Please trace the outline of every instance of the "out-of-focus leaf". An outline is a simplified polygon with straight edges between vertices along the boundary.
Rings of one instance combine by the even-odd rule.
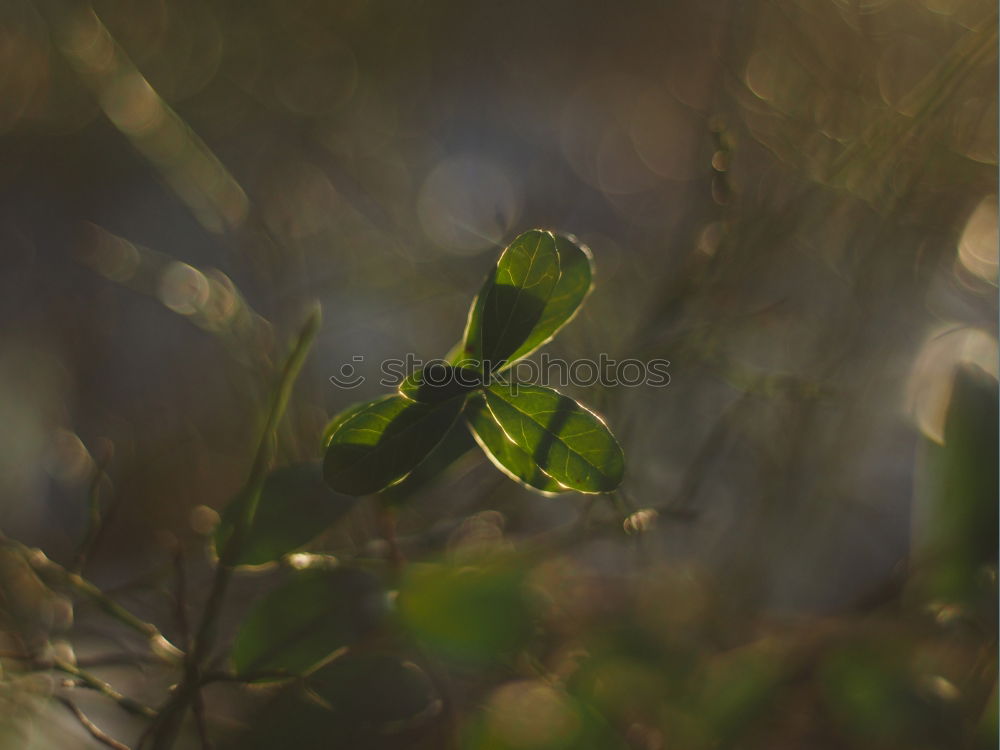
[[[527,341],[542,317],[543,311],[560,278],[559,255],[554,234],[543,230],[532,230],[517,237],[505,250],[498,261],[495,271],[478,295],[469,317],[464,350],[466,357],[492,370],[501,367],[506,360]]]
[[[615,438],[600,418],[570,398],[546,387],[495,382],[485,392],[486,405],[505,435],[546,473],[564,487],[583,493],[611,492],[620,484],[624,471],[624,456]]]
[[[401,584],[398,601],[400,614],[405,625],[421,643],[443,656],[465,664],[486,664],[510,658],[527,640],[531,632],[532,611],[524,583],[525,573],[520,565],[508,561],[479,566],[454,567],[447,565],[429,565],[411,568]]]
[[[257,565],[273,561],[307,543],[350,511],[355,503],[355,498],[332,491],[324,482],[320,461],[292,465],[275,470],[265,480],[256,510],[253,523],[242,543],[236,565]],[[246,499],[242,494],[225,508],[214,538],[215,549],[220,551],[228,540],[239,516],[243,511]]]
[[[353,495],[366,495],[380,491],[403,479],[425,459],[446,434],[461,410],[464,400],[460,396],[438,404],[423,404],[399,395],[370,403],[344,421],[333,434],[328,445],[324,463],[324,479],[334,490]]]
[[[309,676],[303,685],[293,685],[283,690],[250,720],[249,730],[237,734],[227,747],[233,750],[272,750],[276,748],[294,748],[298,750],[328,750],[333,747],[354,750],[407,750],[436,748],[430,731],[441,708],[441,701],[426,674],[415,665],[391,654],[349,652],[338,657]]]
[[[977,569],[984,564],[995,564],[997,556],[998,492],[997,457],[1000,446],[997,429],[998,413],[998,385],[996,379],[976,367],[962,367],[956,373],[945,425],[943,445],[930,445],[928,449],[931,509],[927,525],[927,547],[921,552],[927,563],[917,573],[923,579],[927,597],[969,601],[977,596]]]
[[[400,394],[412,400],[430,404],[436,404],[467,393],[481,386],[483,378],[481,374],[471,368],[457,368],[445,363],[431,363],[407,377],[399,387]]]
[[[908,734],[914,740],[913,731],[923,722],[922,709],[908,683],[907,670],[897,649],[881,644],[853,644],[833,651],[825,657],[820,669],[820,681],[824,701],[835,720],[858,740],[888,742],[894,746],[905,746]]]
[[[531,455],[507,437],[487,407],[483,396],[477,395],[469,400],[464,411],[471,432],[482,449],[498,469],[514,480],[546,493],[556,493],[568,491],[540,468]]]
[[[331,710],[358,734],[373,732],[392,734],[404,731],[433,717],[440,711],[441,703],[427,675],[414,664],[389,653],[349,653],[337,658],[308,677],[308,684],[317,695],[330,706]]]
[[[1000,731],[1000,721],[998,721],[998,708],[1000,708],[996,679],[994,679],[994,685],[976,727],[976,733],[977,747],[991,748],[995,747]]]
[[[300,676],[338,649],[356,642],[377,628],[384,612],[385,602],[383,590],[378,580],[370,573],[357,569],[307,569],[295,573],[291,581],[265,596],[247,615],[237,635],[232,651],[233,666],[240,675],[253,675],[264,672],[277,672]]]
[[[547,301],[538,320],[527,339],[510,356],[502,369],[529,355],[554,337],[557,332],[573,318],[592,287],[593,263],[590,250],[573,237],[556,234],[555,239],[559,257],[560,271],[559,279]]]
[[[460,421],[456,421],[442,440],[427,457],[402,481],[384,490],[380,496],[391,504],[401,504],[414,494],[422,489],[475,447],[475,442],[464,424]]]

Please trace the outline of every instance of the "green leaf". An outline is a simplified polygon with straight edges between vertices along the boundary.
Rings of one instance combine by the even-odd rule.
[[[398,609],[405,627],[426,647],[453,661],[473,665],[497,663],[510,658],[525,645],[532,633],[533,612],[525,578],[525,569],[516,562],[505,560],[479,566],[458,566],[431,564],[410,567],[400,586],[398,601]]]
[[[342,726],[349,727],[355,737],[373,732],[383,735],[392,735],[419,725],[438,714],[441,708],[441,702],[428,676],[416,665],[390,653],[369,652],[365,653],[348,653],[335,659],[308,677],[308,685],[340,719]]]
[[[252,525],[242,543],[235,565],[258,565],[274,561],[304,545],[341,518],[353,508],[356,498],[333,492],[324,482],[320,461],[297,464],[275,470],[265,479]],[[246,497],[242,493],[224,509],[214,540],[216,550],[222,550],[242,512]]]
[[[351,406],[334,416],[329,422],[325,428],[322,436],[321,443],[324,450],[327,448],[334,434],[341,425],[353,416],[369,406],[376,402],[359,402]],[[375,401],[387,400],[392,395],[381,397]]]
[[[534,460],[531,454],[523,450],[507,437],[489,410],[482,396],[476,396],[467,403],[464,413],[472,435],[491,461],[504,473],[513,479],[545,493],[555,493],[564,492],[569,489],[562,486],[543,471]]]
[[[482,385],[483,376],[474,369],[454,367],[445,361],[431,363],[407,377],[399,387],[400,394],[412,400],[432,404],[439,403],[474,390]]]
[[[473,304],[468,320],[464,354],[471,361],[491,370],[499,368],[528,338],[540,320],[547,301],[552,294],[560,277],[559,255],[554,235],[550,231],[532,230],[517,237],[503,252],[491,277],[487,280]]]
[[[473,299],[467,318],[462,340],[456,343],[444,358],[446,362],[454,366],[466,366],[482,372],[482,348],[481,343],[482,309],[490,289],[493,287],[495,268],[488,274],[479,291]]]
[[[997,557],[998,494],[1000,490],[996,468],[998,449],[998,381],[977,366],[965,365],[956,370],[944,425],[943,444],[928,443],[925,450],[927,513],[924,532],[919,540],[921,556],[925,561],[915,576],[926,598],[947,601],[975,601],[978,589],[976,572],[983,564],[994,564]]]
[[[433,742],[436,725],[432,720],[440,714],[442,703],[428,676],[414,664],[394,655],[381,652],[349,653],[339,656],[319,669],[300,684],[296,684],[279,691],[273,699],[247,717],[248,729],[233,733],[231,740],[223,745],[228,750],[273,750],[277,748],[293,748],[297,750],[329,750],[333,748],[349,748],[353,750],[409,750],[439,746],[425,741],[428,735]]]
[[[301,675],[340,648],[357,642],[377,628],[385,612],[385,597],[379,581],[372,574],[362,570],[342,568],[338,569],[309,569],[296,572],[290,582],[268,594],[254,606],[243,622],[233,646],[232,657],[235,671],[240,675],[248,676],[273,672],[295,675]]]
[[[476,444],[465,425],[457,419],[446,435],[427,457],[405,479],[383,491],[380,497],[391,504],[397,505],[404,502],[431,482],[474,448]]]
[[[518,360],[527,356],[553,338],[556,333],[573,318],[592,287],[593,261],[591,251],[572,236],[555,234],[555,245],[559,261],[560,271],[558,280],[545,301],[540,313],[521,344],[513,351],[499,369],[505,369]],[[499,266],[488,275],[470,308],[463,339],[444,358],[452,365],[464,364],[479,366],[483,358],[482,337],[483,308],[496,282]],[[516,242],[527,235],[521,235]]]
[[[561,273],[557,284],[549,297],[535,326],[523,344],[510,355],[507,362],[502,369],[527,356],[551,340],[560,329],[573,319],[585,298],[592,288],[593,264],[591,251],[574,237],[556,234],[555,239],[558,252]]]
[[[508,438],[532,458],[538,467],[564,487],[583,493],[611,492],[620,484],[624,471],[624,456],[615,438],[600,418],[573,400],[547,387],[495,382],[485,393],[486,404],[497,423]]]
[[[424,404],[399,395],[371,402],[341,423],[330,439],[324,462],[324,479],[334,490],[352,495],[366,495],[381,491],[404,478],[423,461],[449,430],[462,408],[465,398],[457,397],[438,404]]]

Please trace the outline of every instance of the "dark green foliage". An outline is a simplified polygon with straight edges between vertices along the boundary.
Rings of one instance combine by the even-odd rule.
[[[336,748],[350,748],[358,750],[404,750],[415,747],[441,712],[441,701],[426,674],[413,663],[387,653],[345,653],[310,675],[303,685],[294,685],[284,690],[267,704],[251,730],[240,734],[229,744],[230,748],[269,750],[273,748],[295,748],[301,750]]]
[[[998,382],[977,367],[962,367],[956,373],[945,425],[943,445],[929,444],[930,500],[926,569],[924,581],[927,595],[951,601],[967,601],[976,597],[977,573],[983,565],[995,564],[997,557],[998,493],[997,457],[998,453]]]
[[[232,650],[232,659],[236,673],[247,677],[291,675],[303,674],[339,649],[357,642],[377,629],[385,613],[385,595],[377,579],[370,573],[355,569],[308,569],[294,573],[291,581],[267,595],[252,609],[243,621]]]
[[[329,485],[339,492],[355,495],[366,495],[380,491],[403,479],[427,457],[448,431],[464,404],[460,396],[435,404],[413,401],[401,395],[373,401],[343,422],[330,438],[324,462],[324,476]]]
[[[306,544],[349,512],[356,502],[353,497],[331,491],[323,480],[320,462],[306,462],[277,469],[270,474],[265,481],[251,527],[241,543],[236,565],[256,565],[272,562]],[[240,495],[224,509],[214,540],[216,551],[221,550],[229,538],[245,501],[245,496]]]

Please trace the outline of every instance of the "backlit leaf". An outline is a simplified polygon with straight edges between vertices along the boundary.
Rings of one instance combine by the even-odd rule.
[[[369,406],[375,402],[360,402],[350,406],[333,417],[328,423],[324,429],[321,441],[322,447],[325,449],[328,445],[333,435],[340,426],[349,419],[356,414]],[[383,396],[375,401],[381,401],[390,398],[392,396]]]
[[[624,470],[624,457],[619,444],[601,419],[572,399],[546,387],[495,382],[485,392],[486,404],[497,423],[510,440],[533,459],[540,468],[564,487],[585,493],[611,492],[621,483]]]
[[[399,395],[371,402],[342,422],[330,439],[324,462],[324,479],[334,490],[352,495],[366,495],[381,491],[404,478],[425,459],[445,435],[460,412],[464,399],[460,396],[438,404],[424,404]]]
[[[532,230],[517,237],[505,250],[498,261],[494,274],[487,280],[473,304],[467,326],[464,356],[491,369],[497,369],[526,342],[541,319],[544,308],[560,277],[559,255],[554,234],[543,230]]]
[[[487,407],[483,396],[477,396],[469,400],[464,413],[471,432],[476,441],[491,460],[499,469],[513,479],[543,492],[550,493],[566,492],[568,488],[562,486],[540,468],[531,455],[507,437]]]
[[[573,318],[592,287],[593,263],[591,251],[573,236],[554,234],[560,270],[558,280],[544,303],[537,318],[522,342],[498,369],[505,369],[518,360],[524,358],[546,343],[567,323]],[[497,273],[495,269],[486,279],[470,308],[463,339],[445,357],[446,361],[453,365],[479,366],[483,358],[482,326],[484,305],[496,282]]]
[[[525,341],[508,359],[506,367],[527,356],[552,339],[557,332],[573,318],[592,287],[592,256],[589,249],[570,236],[556,234],[555,238],[559,256],[560,268],[560,277],[554,289],[546,302],[538,321]]]
[[[412,400],[430,404],[438,403],[469,392],[480,386],[483,378],[476,370],[469,368],[458,368],[443,362],[433,362],[408,376],[399,387],[400,394]]]

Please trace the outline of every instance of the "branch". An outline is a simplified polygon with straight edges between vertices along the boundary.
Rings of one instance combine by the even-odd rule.
[[[63,696],[57,696],[56,699],[65,706],[76,718],[88,733],[97,741],[115,750],[131,750],[128,746],[111,737],[102,730],[95,724],[69,699]]]
[[[153,653],[168,663],[175,663],[183,656],[183,652],[166,639],[155,625],[140,619],[103,593],[98,587],[78,574],[70,571],[47,557],[42,550],[28,547],[0,533],[0,546],[7,547],[20,554],[37,575],[49,586],[69,589],[89,600],[105,613],[146,638]]]
[[[320,326],[321,311],[317,302],[307,319],[283,367],[271,400],[257,450],[245,488],[246,502],[230,536],[221,551],[210,593],[190,650],[185,662],[185,675],[140,742],[140,748],[147,739],[152,739],[154,750],[168,750],[173,746],[180,724],[189,705],[198,703],[202,684],[201,669],[215,642],[221,607],[245,538],[253,523],[264,482],[271,467],[276,449],[278,427],[283,417],[295,383]]]
[[[124,710],[133,715],[145,718],[153,718],[157,715],[153,709],[121,694],[106,682],[75,666],[63,661],[57,661],[52,668],[70,675],[77,679],[83,686],[101,693],[115,702]]]

